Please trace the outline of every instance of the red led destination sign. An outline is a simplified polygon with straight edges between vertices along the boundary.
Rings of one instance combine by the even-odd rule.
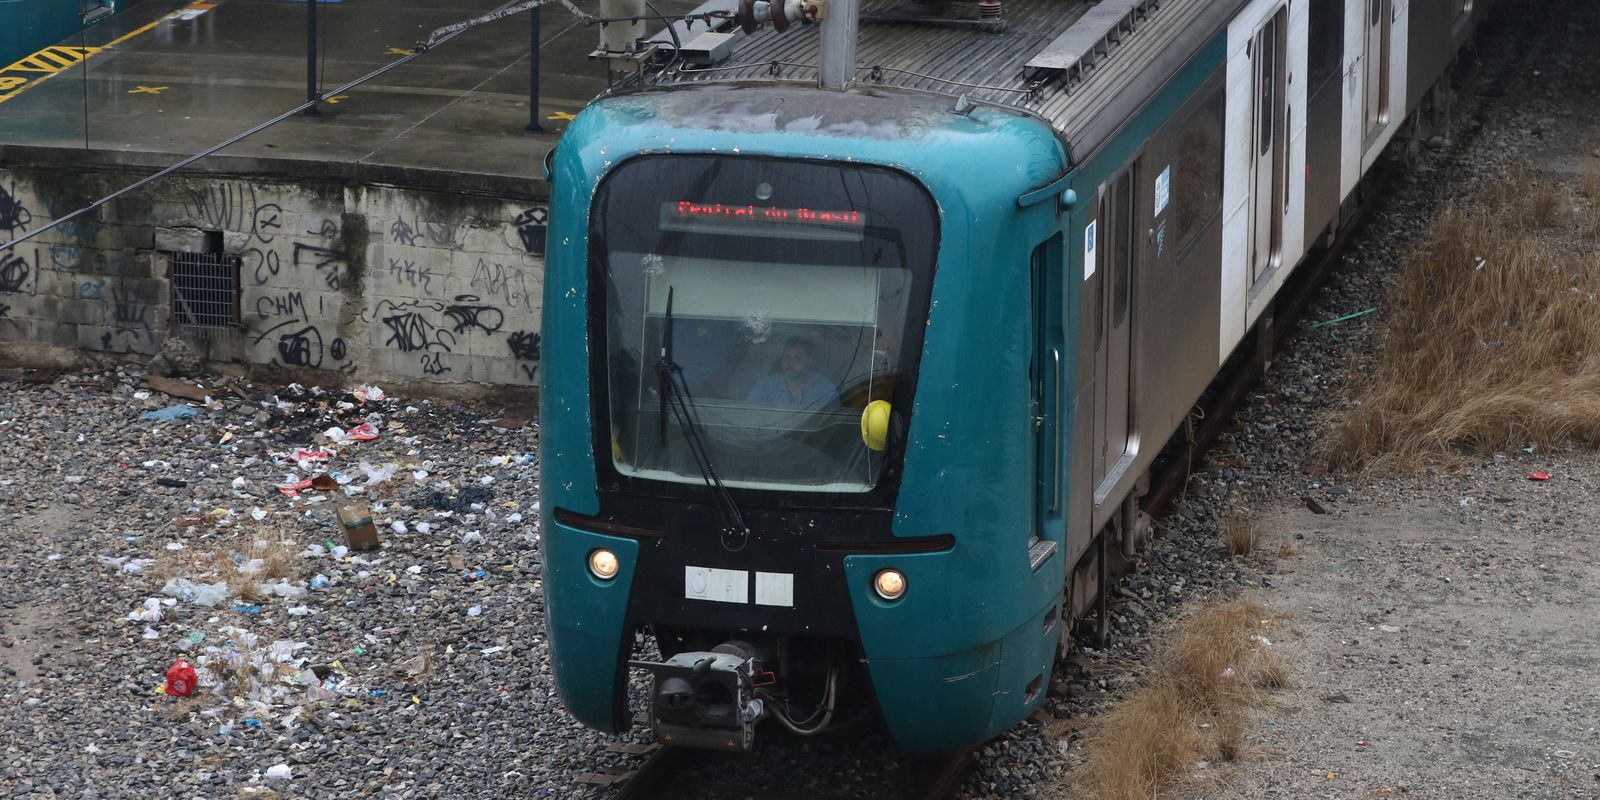
[[[860,228],[862,224],[860,211],[837,211],[750,205],[727,205],[719,203],[703,204],[686,201],[680,201],[670,207],[670,214],[680,220],[716,220],[785,223],[852,228]]]

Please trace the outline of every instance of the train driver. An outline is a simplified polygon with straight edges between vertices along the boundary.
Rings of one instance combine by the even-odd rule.
[[[838,388],[835,383],[813,369],[814,353],[812,340],[802,336],[794,336],[786,341],[779,364],[780,369],[769,372],[759,379],[748,394],[747,401],[774,406],[783,406],[804,409],[822,409],[840,406]]]

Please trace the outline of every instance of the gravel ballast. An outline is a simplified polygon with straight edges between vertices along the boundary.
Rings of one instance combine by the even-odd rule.
[[[645,758],[618,746],[651,741],[642,725],[618,739],[585,730],[560,709],[546,660],[533,422],[507,418],[500,410],[393,397],[356,404],[344,394],[210,377],[211,408],[169,423],[139,417],[184,402],[148,387],[142,367],[128,365],[55,375],[0,371],[0,732],[0,797],[609,797],[614,789],[578,781],[584,773],[621,773]],[[1461,99],[1455,145],[1427,153],[1392,193],[1306,322],[1377,306],[1380,311],[1337,326],[1338,339],[1306,331],[1286,348],[1186,490],[1141,569],[1116,589],[1111,647],[1073,652],[1040,713],[982,748],[967,797],[1053,796],[1082,749],[1075,730],[1134,683],[1151,632],[1195,600],[1250,590],[1290,614],[1297,686],[1256,734],[1261,746],[1286,755],[1249,761],[1236,791],[1264,797],[1359,796],[1388,786],[1409,796],[1508,796],[1480,780],[1483,770],[1530,796],[1593,796],[1595,693],[1581,681],[1593,653],[1568,641],[1596,611],[1583,595],[1595,572],[1589,487],[1600,486],[1600,463],[1576,453],[1549,460],[1518,452],[1450,474],[1352,479],[1316,469],[1321,426],[1345,401],[1346,376],[1373,357],[1392,271],[1443,201],[1521,160],[1571,172],[1600,142],[1591,44],[1600,22],[1583,0],[1503,4],[1502,20],[1467,58],[1479,62]],[[908,771],[869,730],[836,743],[779,741],[757,760],[736,761],[750,784],[782,774],[847,797],[889,797]],[[205,584],[229,572],[249,586],[252,541],[285,540],[291,566],[246,596],[204,606],[193,592],[162,593],[178,568]],[[277,486],[311,474],[291,456],[327,443],[336,452],[329,463],[363,490],[282,494]],[[1259,512],[1269,545],[1253,557],[1227,558],[1219,544],[1219,519],[1240,507]],[[346,502],[369,505],[383,548],[346,553],[334,510]],[[191,699],[160,694],[168,668],[181,657],[200,666],[202,685]],[[329,428],[347,430],[375,413],[376,440],[328,443]],[[1499,721],[1477,726],[1468,719],[1516,691]],[[369,487],[361,462],[395,472]],[[1523,479],[1535,467],[1556,476],[1547,487]],[[1277,557],[1275,534],[1300,554]],[[1506,20],[1538,9],[1537,25]],[[1420,750],[1424,738],[1457,743]],[[1306,495],[1331,513],[1311,514]]]

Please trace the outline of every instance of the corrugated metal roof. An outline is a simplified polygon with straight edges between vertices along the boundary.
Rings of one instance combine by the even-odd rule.
[[[1026,110],[1048,120],[1079,154],[1120,125],[1167,76],[1150,74],[1149,66],[1175,56],[1178,65],[1206,41],[1244,0],[1166,0],[1156,12],[1119,40],[1092,70],[1030,69],[1029,64],[1097,6],[1081,0],[1005,0],[1006,28],[997,32],[958,26],[878,21],[871,18],[926,9],[930,15],[967,4],[917,5],[899,0],[864,0],[857,49],[859,84],[932,92]],[[814,83],[820,58],[820,25],[796,25],[780,34],[769,26],[737,41],[730,59],[714,67],[676,69],[670,74],[645,77],[646,86],[719,82]]]

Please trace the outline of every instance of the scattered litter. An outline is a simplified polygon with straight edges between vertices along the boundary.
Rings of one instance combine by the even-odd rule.
[[[1385,624],[1377,626],[1379,630],[1386,633],[1396,633],[1400,631],[1400,627]]]
[[[152,640],[159,639],[160,635],[158,631],[154,630],[152,627],[146,626],[143,633],[143,638],[147,640]]]
[[[346,432],[346,436],[353,441],[370,441],[379,438],[379,433],[375,427],[368,423],[363,423],[350,429]]]
[[[464,534],[462,540],[464,544],[483,544],[484,538],[479,531],[473,530]]]
[[[359,466],[367,478],[366,485],[370,486],[386,482],[392,479],[399,467],[398,463],[392,462],[379,466],[375,466],[365,461],[360,461]]]
[[[171,406],[158,410],[144,412],[140,414],[140,419],[162,422],[173,422],[198,416],[198,410],[191,406],[179,404]]]
[[[161,486],[175,488],[186,488],[188,484],[184,480],[162,477],[155,480],[156,484]]]
[[[502,651],[506,648],[503,646],[492,646],[494,647],[484,648],[479,651],[483,655],[491,655]]]
[[[147,598],[140,609],[130,612],[127,618],[132,622],[160,623],[162,617],[161,609],[162,603],[158,598]]]
[[[170,697],[187,697],[192,694],[196,686],[196,672],[192,665],[182,659],[177,659],[168,670],[165,676],[164,693]]]
[[[1308,495],[1302,499],[1307,508],[1315,514],[1328,514],[1327,510],[1314,498]]]
[[[482,612],[482,607],[476,605],[469,608],[465,614],[469,617],[478,617]]]
[[[297,606],[286,609],[286,613],[292,616],[308,616],[311,612],[311,608],[304,606]]]
[[[371,402],[382,401],[386,399],[386,394],[382,389],[374,386],[362,385],[353,390],[351,394],[361,402]]]
[[[258,507],[253,507],[250,513],[251,518],[256,521],[262,521],[268,516],[268,512]]]
[[[274,783],[282,783],[288,781],[292,778],[292,773],[291,768],[286,764],[280,763],[269,767],[266,771],[266,777],[269,782]]]
[[[261,583],[256,585],[256,591],[260,594],[274,596],[289,599],[300,599],[305,597],[307,593],[306,589],[293,584],[286,580],[280,580],[275,583]]]
[[[161,593],[184,602],[209,607],[217,606],[226,600],[229,593],[226,583],[222,582],[207,584],[198,583],[186,578],[171,578],[162,586]]]
[[[285,483],[279,484],[276,487],[279,492],[290,497],[294,497],[301,491],[312,488],[313,484],[313,479],[299,479],[295,474],[290,474],[286,476]]]
[[[1327,331],[1321,330],[1377,311],[1377,307],[1371,307],[1363,310],[1347,314],[1328,320],[1320,322],[1312,323],[1310,327],[1315,331],[1326,334],[1336,341],[1339,340],[1337,334],[1329,330]]]
[[[252,604],[237,604],[230,608],[231,611],[239,612],[252,615],[260,614],[261,610],[261,606]]]
[[[324,575],[319,573],[310,580],[309,585],[309,589],[316,590],[327,589],[330,585],[329,579]]]
[[[351,549],[366,550],[379,548],[381,540],[373,523],[371,512],[366,506],[345,506],[338,509],[338,517],[347,542]]]
[[[418,522],[415,527],[418,532],[424,534],[430,533],[432,529],[431,523],[425,522]]]
[[[1566,750],[1555,750],[1552,754],[1554,757],[1565,760],[1576,758],[1576,754],[1574,751]]]
[[[404,521],[396,520],[389,527],[397,534],[407,534],[409,529]]]
[[[1548,473],[1542,472],[1532,472],[1527,475],[1529,480],[1538,481],[1548,481],[1551,477]]]

